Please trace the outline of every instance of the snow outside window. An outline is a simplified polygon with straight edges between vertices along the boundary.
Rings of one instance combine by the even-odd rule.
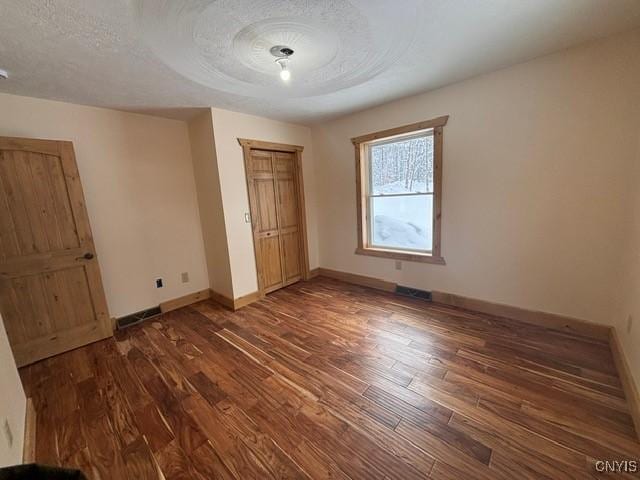
[[[368,187],[366,195],[368,214],[368,242],[371,247],[396,250],[404,250],[430,254],[433,247],[434,175],[434,139],[432,131],[420,133],[377,142],[371,142],[368,146]]]

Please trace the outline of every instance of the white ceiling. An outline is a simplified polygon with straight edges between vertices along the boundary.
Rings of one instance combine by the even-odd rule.
[[[11,93],[149,113],[185,119],[200,107],[212,106],[290,121],[308,123],[352,112],[430,89],[597,38],[640,26],[640,0],[192,0],[0,0],[0,67],[9,71],[10,79],[0,81],[0,92]],[[296,50],[290,61],[292,79],[287,86],[280,81],[277,66],[267,51],[275,44],[284,44]]]

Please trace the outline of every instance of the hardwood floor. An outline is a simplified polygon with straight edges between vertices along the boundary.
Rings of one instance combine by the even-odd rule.
[[[79,467],[91,478],[243,479],[258,478],[413,479],[557,479],[600,478],[593,465],[596,460],[640,459],[640,449],[607,343],[350,285],[321,277],[276,292],[234,314],[210,300],[177,310],[117,333],[116,338],[102,341],[21,369],[27,394],[33,397],[38,414],[36,456],[39,462]]]

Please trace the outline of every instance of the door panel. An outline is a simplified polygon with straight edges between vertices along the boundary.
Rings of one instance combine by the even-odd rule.
[[[277,193],[273,173],[273,157],[271,152],[256,150],[251,154],[249,174],[253,192],[251,204],[253,221],[254,239],[254,245],[260,267],[257,272],[261,279],[262,288],[266,291],[271,291],[283,286],[281,252],[279,236],[279,222],[277,208]]]
[[[30,223],[20,178],[18,173],[16,153],[20,154],[23,152],[0,152],[0,179],[3,190],[4,202],[7,208],[8,231],[4,232],[2,240],[4,258],[27,254],[37,251]],[[14,244],[11,249],[9,243]]]
[[[251,159],[252,163],[251,167],[253,175],[258,175],[261,173],[265,173],[270,176],[272,176],[272,152],[268,151],[258,150],[251,150]]]
[[[281,152],[275,152],[276,169],[277,175],[281,178],[286,176],[293,177],[295,173],[295,157],[293,154]]]
[[[67,327],[76,326],[82,323],[82,318],[91,316],[93,312],[76,315],[76,310],[74,304],[82,306],[81,310],[87,311],[91,309],[90,295],[86,287],[77,292],[73,290],[74,283],[86,282],[85,272],[80,268],[56,271],[44,274],[43,279],[45,284],[52,316],[56,325]]]
[[[299,249],[299,235],[297,231],[292,231],[290,232],[282,233],[283,253],[284,261],[285,283],[288,284],[293,283],[301,279],[301,271]]]
[[[301,279],[301,239],[299,233],[299,204],[296,180],[295,155],[288,153],[276,152],[275,156],[278,191],[278,210],[280,217],[282,250],[283,254],[283,269],[284,283],[288,285]]]
[[[280,243],[278,237],[267,237],[261,239],[260,244],[262,260],[263,286],[267,293],[283,286],[281,258]]]
[[[49,141],[0,137],[0,308],[17,364],[23,365],[108,336],[112,333],[98,264],[71,142]]]
[[[258,226],[258,233],[262,234],[271,231],[278,231],[278,226],[276,204],[276,197],[275,186],[272,178],[260,178],[255,180],[255,186],[257,202]]]
[[[281,226],[283,228],[297,227],[299,222],[298,217],[297,192],[295,183],[293,178],[288,178],[282,179],[278,176],[278,207],[280,212]]]
[[[79,241],[72,217],[70,201],[61,165],[61,158],[28,152],[14,151],[0,151],[0,183],[5,194],[0,204],[3,219],[2,252],[4,259],[36,252],[40,253],[78,247]]]

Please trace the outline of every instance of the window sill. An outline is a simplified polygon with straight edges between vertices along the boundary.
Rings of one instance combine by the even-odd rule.
[[[357,248],[355,251],[356,254],[363,255],[407,261],[445,265],[446,263],[443,257],[435,256],[428,254],[412,253],[394,250],[390,250],[375,248]]]

